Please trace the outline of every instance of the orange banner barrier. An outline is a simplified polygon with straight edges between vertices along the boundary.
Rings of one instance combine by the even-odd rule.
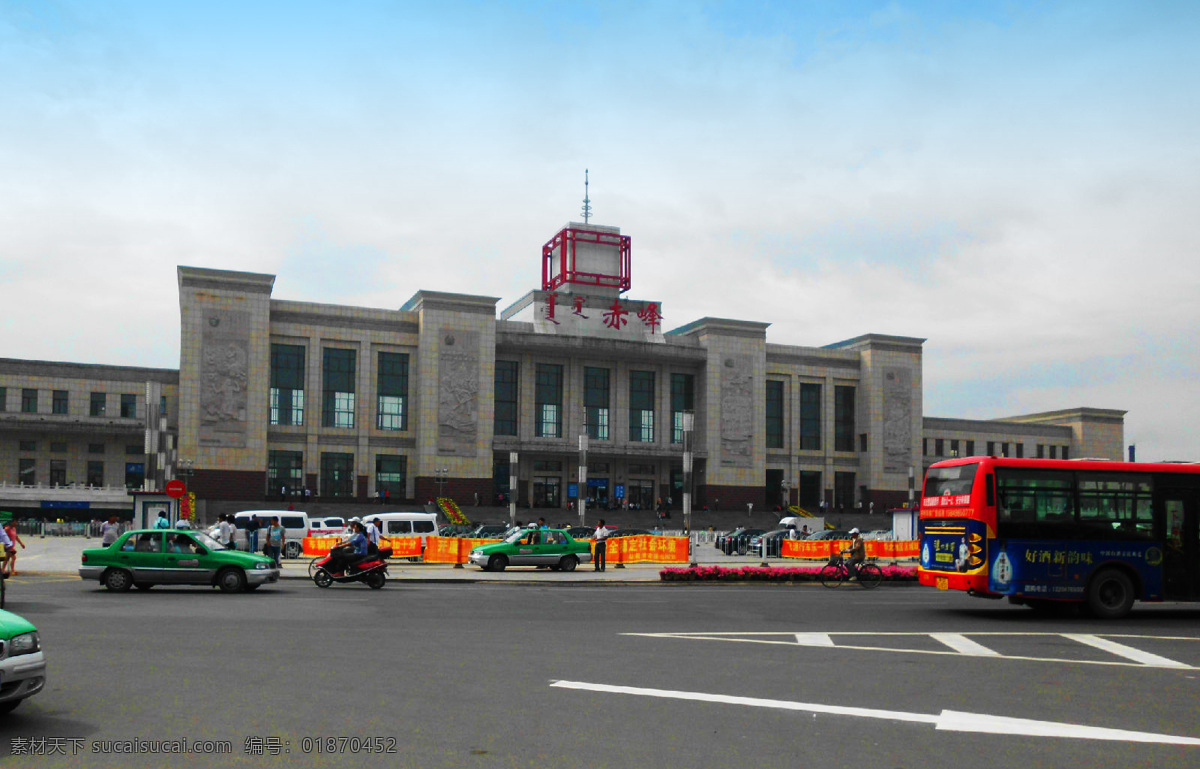
[[[606,559],[608,563],[688,563],[688,539],[684,537],[669,537],[645,535],[611,538],[607,540]]]
[[[382,537],[381,542],[381,548],[393,548],[393,557],[419,557],[421,553],[421,537]],[[324,556],[341,540],[336,537],[307,537],[302,539],[302,543],[304,555],[312,557]]]
[[[496,539],[438,537],[429,537],[425,551],[423,560],[428,563],[442,563],[465,564],[470,551],[478,546],[503,541]]]
[[[782,543],[781,557],[787,558],[827,560],[830,556],[848,548],[849,540],[823,540],[813,541],[784,539]],[[876,558],[916,558],[918,551],[918,541],[883,541],[867,540],[865,544],[867,557]]]

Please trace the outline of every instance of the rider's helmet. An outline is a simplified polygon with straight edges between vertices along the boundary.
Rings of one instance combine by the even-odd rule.
[[[851,536],[860,535],[860,531],[857,527],[850,529],[849,533]]]

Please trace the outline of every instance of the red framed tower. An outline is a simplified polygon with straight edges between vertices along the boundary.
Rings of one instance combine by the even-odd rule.
[[[542,289],[546,291],[567,290],[574,286],[595,288],[613,290],[618,294],[629,290],[631,286],[631,237],[620,235],[619,230],[594,229],[572,225],[564,228],[542,247]]]

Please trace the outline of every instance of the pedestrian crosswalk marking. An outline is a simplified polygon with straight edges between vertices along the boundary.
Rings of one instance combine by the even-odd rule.
[[[1190,669],[1190,666],[1147,652],[1094,635],[1088,634],[1064,634],[1065,637],[1083,644],[1091,646],[1148,666]]]
[[[995,651],[958,633],[931,633],[929,636],[961,654],[977,656],[1002,656]]]
[[[626,633],[622,635],[666,639],[701,640],[811,647],[842,650],[918,654],[1093,665],[1178,670],[1200,670],[1198,667],[1157,655],[1111,639],[1155,641],[1181,641],[1200,642],[1200,637],[1178,636],[1154,636],[1119,634],[1084,634],[1037,632],[916,632],[894,631],[868,632],[841,631],[827,633],[770,631],[764,632],[718,631],[712,632],[656,633]],[[1001,654],[977,640],[991,638],[1061,638],[1110,654],[1120,659],[1077,659]],[[929,638],[949,648],[947,650],[861,645],[839,642],[844,637],[863,637]]]

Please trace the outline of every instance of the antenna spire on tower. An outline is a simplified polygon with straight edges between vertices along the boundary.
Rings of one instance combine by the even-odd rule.
[[[585,197],[583,200],[583,205],[582,212],[584,223],[588,223],[592,210],[589,197],[588,196],[588,188],[589,184],[588,177],[588,169],[585,169]]]

